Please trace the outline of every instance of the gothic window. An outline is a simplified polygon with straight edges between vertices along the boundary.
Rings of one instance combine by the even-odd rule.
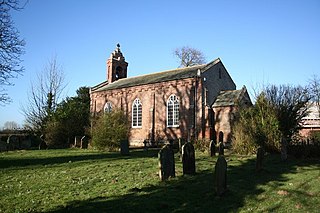
[[[167,101],[167,126],[170,127],[178,127],[179,125],[179,100],[176,95],[171,95]]]
[[[106,102],[106,103],[104,107],[104,112],[109,113],[112,111],[112,104],[110,102]]]
[[[138,98],[134,100],[132,107],[132,126],[133,128],[142,127],[142,106],[141,102]]]

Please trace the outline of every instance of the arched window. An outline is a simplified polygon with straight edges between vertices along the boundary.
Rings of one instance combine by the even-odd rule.
[[[138,98],[134,100],[132,107],[132,127],[135,128],[142,127],[142,106],[141,102]]]
[[[117,80],[123,77],[122,74],[123,70],[122,67],[118,66],[116,69],[116,73],[115,78]]]
[[[110,102],[106,102],[106,103],[104,107],[104,112],[109,113],[112,111],[112,104]]]
[[[176,95],[171,95],[167,101],[167,126],[170,127],[178,127],[179,125],[179,101]]]

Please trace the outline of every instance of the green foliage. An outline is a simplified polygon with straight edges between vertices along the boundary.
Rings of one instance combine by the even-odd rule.
[[[72,143],[75,136],[82,136],[86,134],[86,129],[89,127],[90,123],[89,119],[90,115],[90,104],[89,87],[80,87],[77,91],[77,96],[75,97],[67,98],[58,105],[55,111],[52,115],[50,119],[47,123],[45,130],[46,136],[46,141],[49,146],[57,148],[60,147],[68,147],[71,141]]]
[[[308,106],[307,104],[310,99],[310,96],[307,89],[299,86],[293,87],[284,85],[278,86],[271,85],[265,88],[257,97],[255,105],[251,109],[242,110],[239,114],[239,118],[234,127],[234,133],[233,148],[238,153],[246,154],[255,152],[258,146],[264,147],[266,151],[273,151],[280,152],[280,142],[281,137],[286,137],[288,141],[300,128],[300,124],[303,117],[307,115]]]
[[[198,139],[200,140],[195,140],[193,143],[195,150],[202,151],[200,152],[204,152],[208,151],[210,142],[210,140],[206,139]]]
[[[92,142],[94,147],[100,150],[115,150],[120,148],[120,140],[128,139],[129,131],[129,123],[127,117],[123,111],[119,110],[113,110],[112,112],[101,115],[94,123],[92,129]]]
[[[45,131],[45,141],[49,148],[64,148],[68,147],[69,143],[68,142],[68,138],[66,132],[64,128],[63,123],[55,121],[52,120],[52,121],[47,122],[46,128]]]
[[[258,97],[256,103],[253,107],[241,110],[238,117],[239,117],[235,124],[234,129],[233,149],[236,153],[243,154],[248,154],[255,153],[258,147],[260,146],[264,147],[266,151],[280,151],[280,141],[281,133],[279,129],[279,123],[276,116],[275,112],[262,92]]]
[[[310,134],[310,139],[314,141],[313,142],[320,145],[320,131],[312,131]]]

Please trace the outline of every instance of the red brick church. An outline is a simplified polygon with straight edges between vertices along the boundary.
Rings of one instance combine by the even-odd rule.
[[[94,116],[102,112],[107,113],[116,108],[122,109],[128,116],[131,123],[130,136],[129,140],[130,146],[142,146],[145,140],[156,142],[167,140],[176,140],[180,138],[185,140],[204,139],[222,141],[226,143],[231,142],[232,124],[234,113],[240,105],[250,105],[251,103],[249,96],[245,87],[240,90],[236,90],[236,86],[225,67],[219,58],[212,61],[207,64],[199,65],[153,73],[134,77],[127,77],[128,64],[120,49],[119,43],[116,48],[107,60],[107,80],[91,88],[90,92],[91,102],[91,111]]]

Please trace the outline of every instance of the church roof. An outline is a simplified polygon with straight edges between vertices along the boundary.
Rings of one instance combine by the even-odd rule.
[[[201,73],[205,71],[219,62],[221,62],[219,58],[207,64],[191,66],[191,67],[180,68],[166,71],[158,72],[150,74],[127,78],[123,78],[111,83],[104,82],[90,89],[93,91],[101,91],[115,89],[125,88],[134,86],[150,84],[169,81],[182,79],[191,78],[196,76],[199,69],[200,69]]]
[[[243,88],[239,90],[233,90],[221,91],[219,95],[217,97],[215,101],[212,106],[213,107],[232,106],[237,105],[241,102],[244,101],[244,103],[249,104],[251,104],[251,101],[249,96],[247,92],[247,90],[245,86],[243,86]]]

